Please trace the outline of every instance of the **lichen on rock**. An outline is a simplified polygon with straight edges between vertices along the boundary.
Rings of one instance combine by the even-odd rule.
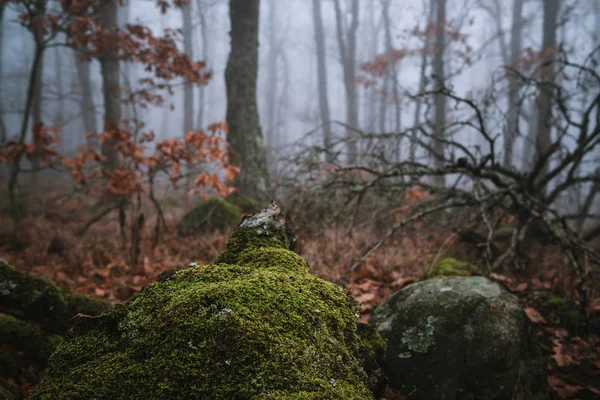
[[[247,217],[233,233],[227,247],[216,264],[200,265],[178,271],[166,280],[149,285],[123,304],[97,317],[80,319],[72,329],[72,334],[53,355],[45,378],[31,396],[30,400],[94,398],[111,399],[374,399],[373,391],[380,388],[381,379],[373,379],[360,354],[364,349],[357,334],[357,305],[350,295],[333,284],[310,274],[306,263],[291,250],[293,239],[279,210],[275,206]]]
[[[374,310],[370,322],[386,340],[386,353],[381,362],[391,387],[415,399],[470,399],[474,400],[529,399],[545,399],[547,394],[545,360],[544,354],[537,340],[535,330],[515,297],[499,285],[482,276],[433,279],[409,285],[388,298]]]

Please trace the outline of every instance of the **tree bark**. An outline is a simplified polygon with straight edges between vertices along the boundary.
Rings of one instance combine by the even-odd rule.
[[[421,61],[418,93],[422,93],[425,91],[426,83],[426,73],[428,61],[428,55],[431,44],[430,36],[426,33],[423,50],[421,54]],[[434,0],[429,0],[429,11],[427,20],[425,26],[424,32],[427,32],[429,26],[434,23],[435,4]],[[414,117],[414,126],[416,127],[420,126],[422,102],[422,98],[417,98]],[[409,153],[409,158],[414,162],[416,155],[416,140],[412,138]],[[416,133],[412,134],[416,136]]]
[[[345,25],[345,21],[342,15],[340,0],[334,0],[336,20],[336,28],[338,45],[342,63],[345,93],[346,93],[346,122],[349,128],[346,130],[347,152],[348,150],[347,160],[350,165],[356,163],[358,156],[357,133],[353,130],[358,128],[358,112],[357,95],[355,82],[356,68],[356,35],[358,27],[359,9],[359,5],[358,0],[351,0],[351,18],[350,25],[346,30]]]
[[[42,80],[44,68],[44,53],[42,53],[40,57],[39,64],[34,79],[34,83],[31,114],[32,122],[31,128],[32,127],[43,122],[42,119]],[[35,186],[38,180],[38,171],[41,166],[39,156],[40,149],[36,146],[36,151],[32,161],[33,172],[31,175],[31,183]],[[34,41],[39,48],[43,47],[44,37],[43,33],[38,29],[33,28]],[[39,8],[37,9],[38,15],[43,16],[45,12],[45,4],[41,0],[36,2]]]
[[[433,66],[435,78],[435,89],[439,91],[445,87],[445,73],[444,62],[445,38],[446,0],[437,0],[436,36],[435,37],[435,53],[433,62]],[[434,139],[432,147],[434,151],[434,163],[437,168],[443,167],[444,159],[444,145],[442,141],[444,138],[444,129],[446,122],[446,109],[447,99],[445,95],[438,92],[435,96],[435,106]],[[435,176],[435,184],[440,187],[444,186],[445,182],[444,175]]]
[[[184,85],[183,128],[185,133],[186,132],[194,130],[194,87],[192,83],[186,81]],[[189,58],[193,60],[192,25],[192,6],[191,3],[181,8],[183,23],[183,31],[184,51]]]
[[[325,39],[321,8],[321,0],[313,0],[313,21],[315,33],[316,55],[317,65],[319,105],[321,117],[321,121],[323,125],[323,145],[326,152],[326,160],[329,162],[333,161],[332,136],[330,121],[330,114],[328,96],[328,82],[325,49]]]
[[[119,62],[114,53],[114,49],[110,49],[99,57],[103,87],[103,96],[105,112],[104,115],[104,130],[109,131],[119,126],[121,122],[121,105],[119,89],[120,77],[120,69]],[[117,26],[117,0],[106,0],[99,13],[99,21],[101,26],[109,32],[114,32]],[[109,169],[115,169],[118,163],[118,155],[115,147],[116,143],[110,139],[104,141],[101,146],[101,152],[106,158],[105,163],[105,167]]]
[[[514,143],[517,133],[519,123],[520,111],[519,97],[520,85],[519,80],[514,74],[508,73],[508,110],[506,131],[504,133],[504,158],[503,163],[505,167],[510,167],[512,163]],[[512,12],[512,20],[510,44],[510,62],[513,68],[517,68],[518,59],[522,51],[522,32],[524,21],[522,13],[523,11],[524,0],[514,0]]]
[[[198,13],[200,21],[200,30],[202,46],[201,59],[206,62],[209,58],[208,56],[209,52],[209,46],[207,26],[206,17],[206,8],[202,0],[197,0],[196,4],[197,4]],[[204,118],[206,105],[205,102],[206,92],[204,86],[199,86],[199,107],[197,118],[196,127],[200,130],[204,125]]]
[[[543,162],[540,159],[549,148],[551,143],[552,119],[552,85],[554,81],[555,69],[554,67],[556,42],[556,33],[558,20],[559,0],[545,0],[544,5],[543,34],[542,55],[540,71],[540,79],[542,82],[540,86],[538,97],[539,110],[538,114],[536,141],[536,162]],[[543,177],[547,172],[549,167],[547,159],[538,176]]]
[[[80,103],[82,115],[83,126],[85,133],[97,133],[97,122],[91,84],[90,73],[90,63],[81,61],[75,51],[73,54],[77,73],[77,77],[81,92],[81,101]],[[90,145],[96,145],[94,142],[94,144],[90,143]]]
[[[275,147],[276,135],[276,125],[277,91],[279,81],[277,63],[279,48],[277,37],[277,19],[276,21],[277,0],[272,0],[269,5],[268,20],[268,41],[269,49],[267,63],[267,69],[269,72],[269,78],[266,79],[267,88],[266,93],[267,113],[266,144],[270,152]]]
[[[396,63],[390,58],[393,46],[390,22],[389,18],[390,14],[390,6],[391,0],[382,0],[383,14],[382,16],[384,24],[385,40],[385,44],[388,61],[389,71],[388,69],[387,74],[391,75],[392,88],[393,102],[395,106],[394,109],[394,131],[398,133],[401,129],[401,117],[400,97]],[[396,149],[396,161],[400,163],[401,149],[401,138],[397,138]]]
[[[5,26],[3,18],[6,4],[5,2],[0,2],[0,60],[3,59],[3,52],[4,54],[3,44],[4,28]],[[0,101],[0,145],[3,145],[7,140],[7,134],[6,127],[4,122],[3,105],[1,100]],[[3,63],[0,61],[0,99],[3,98],[2,84],[3,80]],[[0,168],[0,173],[2,170]]]
[[[231,48],[225,73],[225,79],[227,91],[227,113],[226,117],[229,128],[229,133],[227,137],[230,147],[230,156],[232,164],[237,166],[241,169],[234,181],[234,186],[242,196],[253,198],[262,201],[268,201],[269,180],[266,153],[260,126],[256,96],[256,87],[258,66],[259,0],[230,0]]]

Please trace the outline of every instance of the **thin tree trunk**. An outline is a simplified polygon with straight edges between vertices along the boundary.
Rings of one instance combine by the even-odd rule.
[[[197,5],[198,13],[200,21],[200,30],[202,46],[201,59],[206,62],[209,58],[209,46],[207,26],[206,17],[206,11],[205,6],[202,0],[197,0]],[[196,127],[200,130],[204,125],[205,121],[204,120],[206,106],[205,101],[206,94],[205,87],[201,86],[199,89],[199,103]]]
[[[506,167],[510,167],[512,163],[514,143],[517,133],[520,114],[519,96],[520,86],[519,79],[513,74],[509,73],[508,78],[509,81],[507,127],[504,136],[504,158],[503,163]],[[522,32],[524,20],[522,15],[524,0],[514,0],[512,12],[512,20],[510,46],[510,61],[513,68],[517,68],[518,59],[522,50]]]
[[[558,18],[559,0],[545,0],[544,5],[543,36],[542,52],[543,56],[542,60],[543,64],[540,69],[540,78],[542,82],[539,92],[538,99],[539,105],[536,140],[536,161],[549,149],[551,141],[552,121],[552,85],[554,81],[555,70],[554,66],[556,42],[556,34]],[[547,173],[549,166],[548,159],[545,163],[538,176],[542,177]]]
[[[120,90],[126,91],[126,93],[130,93],[132,90],[132,72],[131,63],[128,61],[121,61],[120,64]],[[117,4],[117,22],[119,27],[123,28],[130,22],[131,12],[131,4],[132,0],[124,0],[122,4]],[[134,118],[135,111],[134,111],[134,103],[121,103],[121,118],[129,120]]]
[[[321,0],[313,0],[313,21],[315,32],[316,56],[317,64],[318,86],[319,104],[321,117],[321,121],[323,125],[323,145],[326,152],[326,160],[329,162],[333,161],[332,136],[330,121],[330,114],[328,98],[328,87],[327,68],[325,54],[325,38],[324,31],[321,8]]]
[[[382,0],[383,11],[383,15],[385,38],[385,43],[389,69],[387,73],[391,75],[392,85],[392,91],[394,106],[394,132],[400,132],[401,128],[401,116],[400,97],[396,63],[390,58],[393,47],[391,29],[389,17],[390,13],[390,4],[391,0]],[[396,161],[399,162],[401,154],[401,140],[398,136],[396,146]]]
[[[83,126],[85,133],[97,133],[97,121],[94,102],[93,103],[93,98],[90,74],[90,63],[81,61],[75,51],[73,54],[77,73],[77,77],[80,89],[81,97],[80,107],[81,107]],[[98,143],[89,143],[92,147],[97,147]]]
[[[445,73],[444,62],[445,40],[445,28],[446,0],[437,0],[436,36],[435,39],[435,53],[433,62],[433,66],[435,78],[435,87],[437,91],[441,91],[445,86]],[[444,145],[442,141],[444,138],[444,130],[446,122],[446,109],[447,99],[445,95],[441,93],[436,93],[435,98],[435,112],[434,139],[432,147],[434,151],[434,163],[437,168],[442,168],[444,161]],[[434,181],[437,186],[443,187],[445,183],[444,175],[437,175]]]
[[[269,179],[266,154],[259,119],[256,95],[258,64],[259,0],[229,0],[230,8],[229,12],[231,25],[231,49],[225,73],[225,77],[227,92],[227,120],[229,128],[229,133],[227,137],[230,147],[230,161],[241,169],[234,181],[234,186],[242,196],[253,198],[262,201],[268,201],[269,185]]]
[[[186,81],[184,85],[183,128],[185,133],[186,132],[194,130],[194,87],[192,83]],[[184,51],[189,58],[193,60],[192,25],[192,4],[188,4],[181,8],[183,24]]]
[[[269,49],[267,63],[267,71],[269,71],[269,78],[266,79],[267,88],[266,92],[267,114],[266,143],[270,154],[275,145],[276,131],[276,109],[278,80],[278,74],[277,61],[279,50],[278,48],[276,23],[277,0],[272,0],[269,5],[268,20],[268,43]]]
[[[54,120],[53,125],[61,129],[61,140],[60,144],[62,152],[66,150],[65,145],[66,147],[65,138],[66,140],[65,129],[65,120],[63,92],[63,87],[61,53],[62,52],[60,48],[56,48],[54,51],[54,65],[56,85],[57,90],[56,111],[54,115]]]
[[[418,93],[424,92],[426,85],[426,72],[428,61],[428,55],[431,45],[431,39],[427,32],[429,27],[434,21],[435,4],[434,0],[429,0],[429,11],[425,26],[424,32],[426,33],[424,44],[424,48],[421,54],[421,58]],[[422,98],[418,98],[416,104],[414,118],[414,126],[416,127],[420,126],[422,102]],[[416,138],[412,138],[409,153],[409,158],[414,162],[416,155]],[[416,135],[415,131],[412,135]]]
[[[7,134],[6,127],[4,121],[3,107],[2,100],[4,98],[4,94],[2,89],[3,77],[3,63],[0,61],[0,145],[3,145],[7,140]],[[4,50],[3,46],[4,26],[5,28],[4,19],[4,14],[6,3],[0,1],[0,60],[3,60],[3,56]],[[0,172],[4,169],[2,168]]]
[[[109,131],[118,127],[121,122],[121,105],[119,89],[120,77],[120,71],[119,62],[110,49],[99,57],[103,87],[103,96],[105,112],[104,119],[104,130]],[[100,25],[111,33],[117,26],[117,0],[107,0],[100,10],[99,17]],[[104,157],[106,157],[105,166],[109,169],[114,169],[118,164],[118,154],[115,148],[116,144],[113,140],[105,140],[101,146],[101,150]]]
[[[350,25],[346,31],[344,21],[341,10],[340,0],[334,0],[336,20],[336,28],[339,51],[341,56],[346,96],[346,120],[349,127],[346,131],[346,137],[348,153],[347,160],[349,164],[355,164],[358,157],[358,148],[357,144],[358,136],[354,130],[358,128],[358,118],[357,95],[355,82],[356,66],[356,35],[358,27],[359,9],[359,5],[358,0],[351,0],[351,18]]]
[[[42,81],[44,69],[44,53],[42,53],[34,80],[34,84],[32,104],[32,123],[31,128],[42,123]],[[40,150],[36,144],[35,153],[31,163],[33,171],[31,175],[31,182],[33,186],[37,186],[38,176],[38,171],[41,165],[41,161],[39,157]],[[42,47],[44,39],[43,33],[38,29],[33,29],[34,40],[37,46]],[[38,12],[42,15],[45,13],[45,4],[40,1],[36,2],[39,6]],[[33,133],[32,131],[32,142],[33,140]]]

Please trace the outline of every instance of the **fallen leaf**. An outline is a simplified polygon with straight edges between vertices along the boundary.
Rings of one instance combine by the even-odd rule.
[[[524,310],[530,320],[534,323],[545,323],[546,321],[544,317],[534,308],[530,307],[525,307]]]

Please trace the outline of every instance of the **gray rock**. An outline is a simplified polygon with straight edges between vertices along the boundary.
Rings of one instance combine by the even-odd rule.
[[[545,357],[536,337],[535,330],[523,311],[516,297],[497,284],[483,277],[456,277],[421,282],[408,286],[391,296],[374,310],[371,321],[388,344],[383,363],[391,387],[406,395],[412,392],[411,399],[456,399],[501,400],[545,399],[547,395],[546,370]]]

